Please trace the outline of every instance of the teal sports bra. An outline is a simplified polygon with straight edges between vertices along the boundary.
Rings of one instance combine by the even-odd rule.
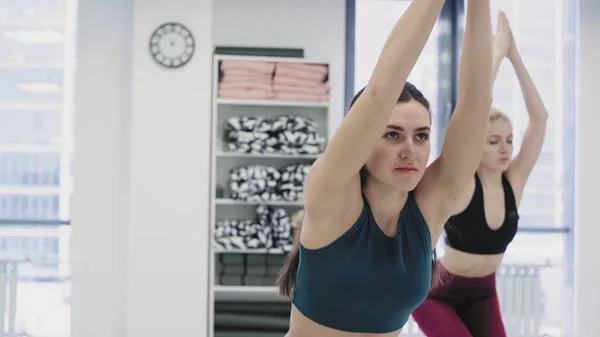
[[[430,287],[432,276],[433,247],[429,229],[411,191],[401,212],[398,223],[398,235],[393,238],[386,235],[377,224],[365,197],[363,210],[357,220],[350,229],[329,245],[319,249],[307,249],[300,245],[299,253],[300,261],[292,301],[298,310],[304,315],[315,322],[334,329],[358,333],[386,333],[401,329],[406,323],[410,315],[427,297]]]

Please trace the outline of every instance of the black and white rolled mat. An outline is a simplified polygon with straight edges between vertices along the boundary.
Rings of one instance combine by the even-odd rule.
[[[231,199],[250,201],[275,201],[280,199],[277,193],[277,188],[281,173],[275,167],[264,165],[250,165],[248,166],[242,166],[234,168],[230,171],[229,183],[231,192]]]

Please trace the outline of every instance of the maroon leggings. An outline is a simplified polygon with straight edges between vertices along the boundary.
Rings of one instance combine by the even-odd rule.
[[[492,274],[481,278],[470,278],[453,275],[449,276],[442,286],[433,290],[428,297],[412,314],[419,327],[427,337],[506,337],[505,329],[502,321],[496,289],[496,275]]]

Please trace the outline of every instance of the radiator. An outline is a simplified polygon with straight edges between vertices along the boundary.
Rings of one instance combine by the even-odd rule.
[[[542,309],[542,298],[541,281],[539,273],[539,267],[535,266],[519,265],[507,265],[502,267],[498,270],[497,285],[499,298],[503,319],[508,337],[540,337],[540,332]]]
[[[542,299],[541,282],[539,274],[539,267],[526,265],[502,265],[497,272],[497,288],[501,310],[506,331],[508,337],[539,337],[542,311]],[[400,337],[426,337],[420,330],[418,326],[411,316],[409,320],[403,329]]]

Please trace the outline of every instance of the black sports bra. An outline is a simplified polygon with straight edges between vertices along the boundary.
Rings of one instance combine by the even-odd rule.
[[[513,239],[517,231],[519,217],[515,198],[512,187],[503,173],[502,178],[502,182],[504,194],[505,210],[505,216],[503,224],[496,230],[491,229],[486,222],[482,184],[477,174],[475,174],[475,189],[471,201],[464,211],[451,217],[445,225],[445,230],[446,234],[445,241],[447,245],[457,250],[469,253],[485,255],[501,254],[505,252],[508,245]]]

